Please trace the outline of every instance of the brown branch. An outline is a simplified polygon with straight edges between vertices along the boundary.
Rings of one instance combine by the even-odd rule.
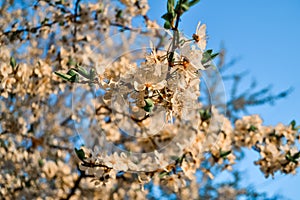
[[[68,122],[72,120],[72,114],[71,114],[59,124],[61,125],[59,126],[65,126]]]
[[[102,167],[108,169],[112,169],[112,168],[107,166],[103,164],[98,164],[86,162],[87,161],[82,160],[83,163],[81,163],[82,166],[89,167]]]
[[[73,37],[73,43],[72,48],[73,46],[73,51],[76,52],[76,48],[77,36],[77,17],[78,17],[81,15],[79,14],[78,13],[79,8],[80,0],[77,0],[75,4],[73,19],[74,24]]]
[[[69,148],[70,147],[65,147],[57,145],[48,144],[49,147],[52,148],[56,149],[65,150],[69,152],[73,152],[73,149]]]
[[[114,22],[109,22],[110,25],[113,26],[121,28],[124,30],[127,30],[137,32],[142,34],[146,34],[147,32],[148,31],[143,31],[139,28],[137,28],[126,26],[120,23]]]
[[[61,7],[57,5],[63,5],[61,4],[55,4],[48,0],[43,0],[43,2],[45,2],[50,6],[54,8],[56,8],[60,10],[61,12],[66,13],[71,13],[71,11],[66,9],[65,7]],[[38,0],[40,1],[42,0]],[[35,6],[37,6],[36,4]]]
[[[2,33],[2,35],[4,35],[8,36],[10,34],[17,34],[25,32],[35,32],[39,30],[44,27],[50,27],[59,22],[57,21],[53,21],[53,22],[42,24],[38,26],[34,27],[29,27],[21,29],[15,30],[9,30]]]
[[[82,178],[84,178],[84,172],[80,171],[80,175],[75,182],[73,187],[72,187],[70,192],[66,198],[62,198],[62,200],[68,200],[74,195],[76,191],[79,187],[80,181],[81,183]]]

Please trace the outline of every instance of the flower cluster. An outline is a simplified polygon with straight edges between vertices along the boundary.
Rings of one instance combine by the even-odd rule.
[[[205,70],[212,70],[212,59],[218,55],[206,49],[206,25],[199,23],[193,35],[189,38],[178,31],[179,17],[198,1],[168,1],[168,12],[163,16],[167,30],[158,29],[159,25],[146,15],[149,8],[146,0],[121,0],[113,5],[110,1],[97,2],[75,1],[49,1],[41,0],[32,5],[10,5],[8,1],[1,4],[0,21],[0,115],[0,196],[6,199],[83,199],[146,199],[151,192],[149,185],[173,192],[181,199],[198,199],[200,184],[197,175],[201,174],[203,179],[214,178],[214,166],[224,170],[231,170],[238,157],[237,152],[244,148],[253,148],[260,156],[255,163],[266,176],[273,175],[277,172],[294,173],[299,165],[299,127],[293,122],[289,125],[265,126],[257,115],[243,117],[232,124],[228,118],[220,113],[216,107],[205,108],[200,101],[200,81]],[[225,195],[233,198],[245,191],[223,185],[215,190],[217,195]],[[133,26],[134,22],[142,19],[148,29]]]

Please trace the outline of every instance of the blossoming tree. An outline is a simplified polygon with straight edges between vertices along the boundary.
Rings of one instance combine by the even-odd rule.
[[[255,163],[267,177],[279,171],[287,174],[296,172],[300,155],[297,145],[299,141],[299,131],[294,120],[289,125],[263,126],[261,118],[257,115],[243,117],[234,121],[228,115],[248,103],[232,100],[230,105],[224,98],[224,89],[219,67],[214,65],[213,60],[218,54],[206,49],[206,25],[199,23],[192,37],[185,36],[179,29],[181,16],[200,0],[167,0],[167,12],[162,17],[165,21],[163,28],[146,15],[149,8],[146,0],[137,1],[123,0],[117,2],[103,1],[73,1],[61,0],[53,1],[41,0],[23,2],[19,1],[2,2],[0,12],[1,27],[0,34],[0,76],[1,80],[0,97],[1,120],[0,131],[0,195],[5,199],[27,198],[48,199],[125,199],[141,199],[150,198],[154,187],[159,187],[166,195],[172,193],[180,199],[215,198],[235,198],[242,195],[255,196],[255,194],[231,184],[215,186],[214,193],[209,193],[213,188],[207,189],[205,195],[200,192],[203,183],[209,184],[207,180],[214,178],[215,169],[231,170],[242,148],[251,148],[259,153],[260,157]],[[207,90],[200,90],[200,81],[205,82]],[[272,97],[274,99],[285,96],[287,91]],[[208,101],[201,99],[202,94],[206,94]]]

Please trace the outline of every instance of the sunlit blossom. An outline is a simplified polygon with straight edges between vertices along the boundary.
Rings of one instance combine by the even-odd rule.
[[[202,50],[203,52],[206,47],[206,25],[199,22],[196,29],[196,33],[194,35],[193,33],[193,38],[196,43],[201,50]]]

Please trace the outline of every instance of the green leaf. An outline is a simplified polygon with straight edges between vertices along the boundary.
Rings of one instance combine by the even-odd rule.
[[[43,25],[44,25],[49,22],[49,18],[44,18],[44,20],[40,23]]]
[[[84,68],[77,64],[76,66],[77,68],[77,72],[82,76],[88,79],[90,78],[90,73],[87,72]]]
[[[300,151],[298,152],[295,154],[294,153],[293,159],[295,159],[295,160],[299,158],[300,158]]]
[[[292,159],[290,152],[289,150],[285,156],[285,158],[289,161],[293,160]]]
[[[192,7],[193,6],[199,2],[201,1],[199,0],[193,0],[189,2],[189,6]]]
[[[213,53],[215,54],[211,54],[211,59],[213,59],[219,55],[219,53]]]
[[[85,154],[83,150],[81,149],[79,149],[75,148],[75,152],[78,157],[80,160],[84,160],[85,158]]]
[[[73,59],[70,57],[68,61],[67,66],[76,66],[77,62]]]
[[[211,118],[211,114],[208,109],[202,109],[199,111],[201,118],[202,119],[200,120],[205,121]]]
[[[172,22],[174,17],[175,17],[175,13],[174,12],[170,13],[167,13],[160,17],[162,18],[169,22],[170,24]]]
[[[203,53],[203,57],[201,61],[202,63],[203,64],[204,64],[212,60],[220,54],[218,53],[213,53],[213,50],[210,49],[208,50]]]
[[[182,164],[184,157],[185,156],[181,156],[180,158],[179,156],[176,160],[176,163],[178,163]]]
[[[79,77],[77,73],[74,69],[70,69],[67,73],[68,74],[66,74],[59,72],[55,71],[57,72],[54,72],[56,75],[60,77],[64,80],[71,82],[77,82],[79,79]]]
[[[164,24],[164,28],[167,29],[171,29],[171,25],[169,21],[166,21]]]
[[[175,0],[168,0],[167,5],[167,9],[168,13],[174,12],[174,8]]]
[[[73,69],[71,69],[66,73],[71,76],[77,75],[77,71]]]
[[[189,3],[188,2],[186,3],[181,5],[181,7],[184,12],[188,10],[189,10]]]
[[[123,11],[121,10],[117,10],[117,12],[115,16],[117,17],[115,18],[121,18],[123,14]]]
[[[143,108],[146,112],[152,112],[153,108],[154,108],[154,104],[152,100],[150,99],[146,99],[144,100],[146,104]]]
[[[162,171],[159,175],[159,178],[163,178],[163,177],[168,175],[169,173],[165,171],[163,173]]]
[[[201,59],[202,64],[203,64],[207,63],[210,59],[210,53],[208,52],[209,50],[203,53],[202,61]]]
[[[75,74],[68,80],[73,83],[75,82],[78,82],[79,81],[79,77],[78,74]]]
[[[211,55],[213,51],[214,50],[210,49],[205,52],[209,55]]]
[[[44,164],[43,160],[41,159],[40,160],[39,158],[38,163],[41,168]]]
[[[16,63],[16,59],[14,57],[10,57],[10,64],[13,69],[15,68],[17,64]]]
[[[92,81],[95,79],[96,73],[94,69],[92,68],[91,67],[89,75],[89,79]]]
[[[251,125],[248,129],[249,133],[251,130],[253,132],[258,130],[258,128],[253,125]]]
[[[64,80],[69,81],[70,81],[70,78],[73,77],[67,74],[65,74],[55,71],[54,73],[58,76]]]
[[[285,158],[290,162],[294,162],[292,163],[298,164],[297,158],[298,159],[300,155],[299,156],[300,152],[296,153],[293,157],[290,152],[289,150],[285,156]]]
[[[224,151],[220,150],[220,157],[222,158],[226,158],[231,152],[231,150],[227,151]]]
[[[180,157],[173,155],[175,156],[171,156],[171,159],[174,160],[178,160],[179,158]]]
[[[72,68],[67,72],[68,73],[66,74],[71,76],[69,79],[70,82],[77,82],[79,80],[79,76],[77,72],[77,69]]]
[[[161,16],[161,18],[166,20],[169,21],[170,21],[169,15],[170,17],[169,13],[165,13],[165,14]]]
[[[296,128],[296,121],[294,120],[293,119],[290,123],[292,130],[298,130],[300,128],[298,125]]]

